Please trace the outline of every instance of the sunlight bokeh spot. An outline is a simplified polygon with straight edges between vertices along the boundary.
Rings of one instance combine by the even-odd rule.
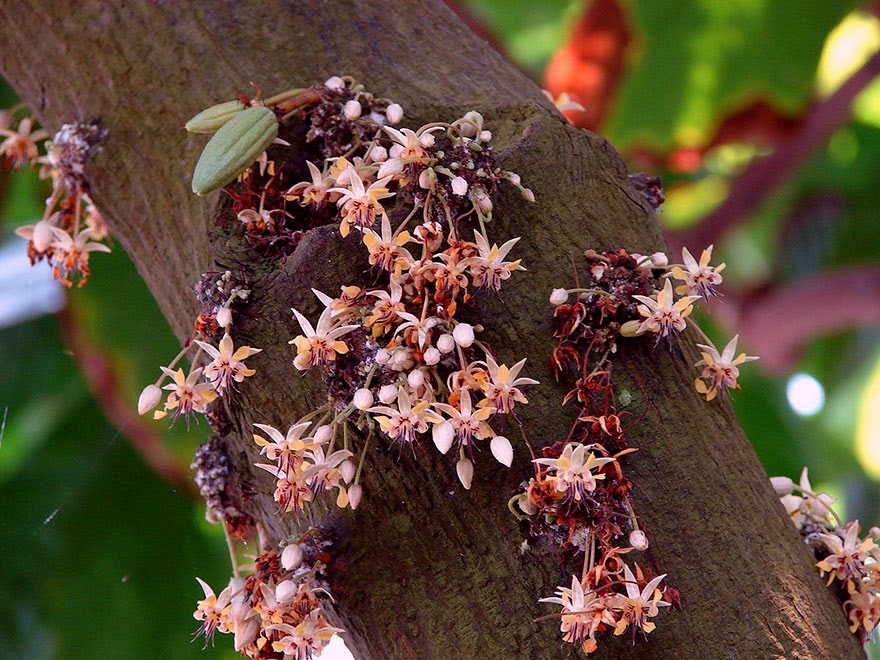
[[[818,65],[816,86],[820,96],[828,96],[865,63],[880,47],[880,20],[874,16],[860,12],[855,12],[846,17],[828,36]]]
[[[825,395],[823,386],[811,375],[804,373],[797,373],[790,378],[786,387],[786,393],[789,404],[794,412],[801,416],[811,416],[816,414],[824,407]]]
[[[860,462],[868,474],[876,479],[880,479],[880,359],[878,359],[870,376],[860,403],[856,435],[856,454]]]

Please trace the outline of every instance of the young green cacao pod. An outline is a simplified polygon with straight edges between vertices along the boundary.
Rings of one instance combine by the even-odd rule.
[[[214,133],[236,115],[245,109],[245,105],[240,100],[234,100],[215,105],[200,112],[186,122],[185,127],[186,130],[193,133]]]
[[[278,121],[273,111],[265,106],[254,106],[239,112],[216,132],[205,147],[196,166],[192,181],[192,190],[199,195],[205,195],[222,187],[232,181],[256,160],[263,151],[274,141],[278,133]]]

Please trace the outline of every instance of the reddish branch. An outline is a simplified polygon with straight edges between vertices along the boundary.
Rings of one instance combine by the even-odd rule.
[[[740,308],[749,310],[737,321],[740,333],[750,350],[762,356],[762,368],[774,371],[783,371],[791,368],[798,358],[802,347],[814,337],[855,327],[880,325],[880,267],[857,266],[843,270],[804,277],[785,287],[764,296],[741,300]]]
[[[120,395],[121,387],[118,376],[108,355],[90,341],[75,312],[68,307],[59,314],[63,334],[89,388],[106,417],[127,439],[152,471],[192,499],[199,499],[198,490],[190,476],[181,464],[164,446],[161,436],[149,421],[139,417],[131,402]]]
[[[874,55],[827,99],[816,103],[808,110],[800,127],[786,143],[780,145],[770,156],[752,162],[732,184],[730,193],[725,201],[692,229],[670,234],[669,239],[671,243],[698,249],[718,242],[729,229],[760,206],[776,189],[799,169],[814,151],[827,142],[832,133],[848,121],[853,100],[880,72],[880,51]]]

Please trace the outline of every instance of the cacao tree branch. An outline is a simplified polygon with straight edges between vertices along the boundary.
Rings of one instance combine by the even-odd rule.
[[[278,518],[268,477],[254,474],[253,422],[284,427],[322,399],[314,378],[295,379],[287,340],[295,333],[289,310],[293,305],[313,318],[317,310],[309,287],[335,292],[341,283],[362,283],[366,262],[354,241],[341,241],[334,226],[312,230],[282,264],[259,261],[224,213],[219,194],[203,199],[190,194],[189,177],[203,140],[183,133],[183,122],[202,108],[248,91],[251,80],[269,93],[349,73],[376,93],[403,104],[409,125],[454,118],[470,108],[482,111],[496,139],[498,159],[534,190],[538,203],[527,206],[509,189],[497,202],[493,234],[524,237],[517,247],[529,271],[512,278],[500,298],[487,300],[478,310],[491,341],[505,362],[527,356],[530,375],[540,379],[523,414],[531,442],[544,445],[567,431],[573,412],[559,407],[566,388],[553,384],[547,361],[553,342],[547,321],[549,290],[571,282],[569,254],[613,245],[649,254],[663,245],[652,210],[630,186],[620,157],[602,138],[574,129],[547,105],[538,88],[470,32],[439,0],[416,3],[223,0],[206,2],[3,0],[0,15],[10,29],[0,49],[0,70],[50,130],[71,119],[100,120],[110,135],[89,173],[94,199],[149,286],[179,338],[189,335],[197,309],[190,288],[204,270],[241,266],[251,273],[253,296],[236,338],[265,350],[250,361],[259,373],[227,407],[239,479],[261,493],[246,504],[274,542],[288,535],[296,521]],[[824,587],[801,540],[783,512],[753,452],[726,404],[707,405],[693,390],[694,337],[685,338],[682,357],[638,342],[623,347],[614,373],[620,387],[630,393],[637,509],[652,541],[651,558],[684,595],[685,610],[664,615],[648,641],[611,640],[603,656],[655,658],[861,657],[836,600]],[[355,513],[323,512],[320,517],[335,537],[332,589],[349,647],[360,658],[552,658],[564,656],[556,621],[534,621],[553,610],[535,602],[571,578],[551,557],[520,553],[521,534],[504,503],[532,469],[522,444],[510,471],[479,461],[473,491],[461,490],[449,465],[424,446],[400,458],[378,446],[369,453],[364,502]],[[100,260],[94,259],[94,277],[100,277]]]

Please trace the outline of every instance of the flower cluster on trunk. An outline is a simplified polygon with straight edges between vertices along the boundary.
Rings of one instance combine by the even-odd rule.
[[[332,77],[324,83],[263,99],[260,94],[209,108],[186,123],[190,131],[215,132],[200,161],[202,176],[193,189],[203,195],[222,178],[203,175],[219,170],[233,177],[223,190],[231,200],[232,231],[240,231],[257,260],[276,260],[291,253],[306,232],[323,225],[336,224],[343,239],[360,241],[372,284],[341,283],[337,292],[312,290],[321,310],[315,317],[304,307],[293,308],[292,372],[318,372],[326,388],[327,402],[298,420],[259,420],[253,437],[262,459],[255,464],[274,478],[273,496],[281,513],[300,514],[317,498],[331,491],[338,506],[357,508],[365,494],[361,478],[369,444],[380,439],[391,449],[415,452],[416,443],[430,442],[442,454],[453,453],[458,477],[465,489],[473,484],[476,454],[485,447],[504,467],[513,464],[513,446],[503,431],[519,423],[515,410],[528,402],[524,389],[538,382],[523,375],[525,360],[503,362],[483,339],[473,310],[482,298],[496,295],[509,278],[526,267],[512,255],[519,238],[493,241],[489,233],[500,185],[513,186],[527,202],[535,199],[516,174],[497,165],[491,145],[492,135],[474,110],[451,122],[438,121],[411,128],[401,126],[405,112],[400,105],[373,95],[348,77]],[[206,273],[195,289],[202,307],[187,348],[162,372],[172,379],[164,405],[154,416],[212,413],[214,401],[255,372],[244,361],[260,349],[233,346],[231,333],[238,316],[247,314],[248,276]],[[320,654],[320,647],[284,646],[297,624],[276,621],[260,652],[270,648],[281,657],[305,658]],[[209,493],[230,537],[247,526],[236,525],[222,487]],[[142,414],[160,404],[161,380],[145,389],[141,399]],[[273,146],[262,153],[248,143],[252,132]],[[187,352],[195,351],[188,375],[175,364]],[[222,620],[214,627],[238,633],[242,625]],[[268,107],[278,121],[278,131],[266,122]],[[226,598],[236,598],[234,584]],[[238,639],[235,648],[249,649]]]
[[[614,357],[625,338],[653,335],[655,344],[670,343],[690,323],[694,304],[715,295],[724,265],[710,266],[711,246],[696,261],[687,249],[683,250],[683,264],[670,264],[667,256],[660,252],[647,256],[620,250],[604,252],[585,251],[587,285],[554,289],[549,298],[554,307],[553,331],[558,343],[551,356],[551,367],[556,377],[574,382],[562,404],[574,402],[580,407],[568,433],[543,448],[541,457],[534,459],[535,474],[511,502],[511,512],[528,523],[528,534],[533,543],[549,548],[568,562],[583,567],[572,578],[570,587],[559,586],[556,595],[540,601],[562,607],[559,617],[563,639],[589,654],[596,650],[602,634],[651,633],[661,608],[681,604],[678,592],[663,581],[666,575],[635,561],[631,555],[648,550],[648,537],[641,527],[632,500],[633,484],[625,470],[626,457],[634,452],[622,420],[628,412],[618,404],[612,376]],[[709,400],[737,388],[738,365],[755,358],[742,354],[735,357],[736,336],[720,354],[712,345],[700,345],[703,357],[695,366],[703,368],[694,387]]]
[[[76,282],[81,286],[85,284],[90,274],[89,261],[92,252],[111,252],[110,246],[103,242],[108,236],[108,229],[100,213],[90,198],[86,167],[89,160],[100,148],[98,143],[106,137],[106,131],[91,123],[64,124],[51,140],[46,140],[50,134],[43,128],[34,130],[34,119],[26,116],[20,120],[16,129],[11,128],[13,112],[0,111],[0,136],[5,138],[0,144],[0,158],[16,169],[39,165],[39,179],[51,179],[52,191],[46,202],[42,218],[38,222],[18,227],[14,233],[28,241],[27,252],[32,265],[44,260],[52,267],[53,277],[69,288]],[[40,156],[38,142],[44,140],[44,155]]]
[[[233,648],[244,656],[255,659],[286,658],[301,660],[319,656],[334,634],[342,631],[329,625],[325,618],[320,599],[327,592],[319,584],[325,568],[326,553],[321,549],[322,543],[314,534],[308,534],[298,541],[286,545],[281,552],[269,549],[252,558],[253,562],[240,566],[234,562],[234,572],[227,586],[218,594],[203,580],[196,578],[204,593],[193,615],[201,624],[194,636],[204,636],[206,644],[213,641],[215,633],[233,634]]]
[[[869,641],[880,622],[880,547],[876,544],[880,536],[880,529],[872,527],[863,539],[860,534],[860,526],[857,520],[844,523],[832,507],[835,501],[829,494],[814,492],[805,467],[797,484],[787,477],[772,477],[771,482],[788,515],[817,560],[816,566],[822,576],[827,576],[827,585],[835,589],[850,624],[850,631],[856,635],[862,643]]]

